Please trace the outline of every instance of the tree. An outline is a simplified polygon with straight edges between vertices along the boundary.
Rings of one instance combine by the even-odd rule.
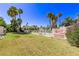
[[[11,26],[11,24],[7,24],[6,26],[7,32],[12,32],[13,30]]]
[[[0,19],[0,26],[2,26],[6,27],[6,24],[3,18],[1,16]]]
[[[46,27],[47,30],[50,30],[50,26],[48,24]]]
[[[17,31],[20,32],[21,30],[21,24],[22,22],[21,15],[23,12],[23,11],[20,7],[18,10],[19,19],[18,17],[17,22],[18,26]]]
[[[11,6],[7,12],[8,16],[12,17],[11,24],[11,26],[13,30],[13,32],[15,32],[17,27],[16,15],[18,15],[18,9],[16,7],[12,6]]]
[[[32,30],[30,31],[39,30],[39,27],[37,25],[33,25],[31,26],[25,26],[27,30]]]
[[[13,32],[17,32],[15,31],[19,32],[18,31],[20,32],[22,20],[20,16],[20,14],[24,13],[23,12],[22,9],[18,8],[20,9],[15,8],[17,7],[11,6],[7,12],[10,17],[12,17],[11,24],[11,26],[13,30]],[[19,18],[17,20],[16,17],[18,14],[19,16]]]
[[[74,23],[75,23],[74,19],[73,21],[71,17],[69,17],[65,18],[65,19],[62,23],[61,25],[64,26],[69,26],[73,24]]]
[[[52,13],[48,13],[48,16],[51,21],[51,31],[52,29],[52,28],[56,28],[57,26],[57,24],[56,23],[58,18],[62,16],[62,14],[60,13],[56,16]]]
[[[11,6],[7,12],[8,16],[12,17],[12,20],[16,20],[16,15],[18,15],[18,9],[16,7],[12,6]]]
[[[11,20],[11,27],[13,30],[13,32],[17,32],[18,24],[17,25],[17,20]]]
[[[23,19],[18,18],[17,21],[18,26],[21,26],[22,20]]]
[[[23,12],[24,11],[20,8],[18,9],[19,17],[21,20],[21,15]]]
[[[77,14],[77,19],[75,19],[75,23],[79,22],[79,14]]]
[[[20,32],[21,28],[22,19],[20,18],[18,18],[17,21],[17,31]]]
[[[74,24],[73,26],[67,27],[66,31],[67,33],[66,32],[67,41],[73,46],[79,47],[79,24]]]
[[[76,16],[78,16],[77,21],[79,20],[79,14]]]

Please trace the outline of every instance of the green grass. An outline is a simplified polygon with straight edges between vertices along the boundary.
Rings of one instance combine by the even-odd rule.
[[[71,46],[70,45],[66,40],[62,40],[50,38],[45,37],[41,36],[39,36],[31,34],[19,34],[11,33],[7,33],[4,39],[0,40],[0,55],[10,55],[11,56],[12,55],[17,56],[15,55],[20,56],[54,56],[52,55],[56,56],[54,55],[58,56],[62,55],[61,56],[63,55],[64,56],[68,55],[67,56],[75,55],[79,55],[79,48],[78,48]]]

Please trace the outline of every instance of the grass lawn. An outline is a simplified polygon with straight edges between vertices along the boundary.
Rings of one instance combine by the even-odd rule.
[[[0,55],[11,55],[9,56],[14,55],[14,56],[16,55],[20,56],[18,55],[23,56],[21,55],[26,56],[27,54],[27,56],[31,55],[31,56],[35,55],[36,56],[52,56],[55,55],[53,56],[57,55],[55,56],[62,55],[70,55],[68,56],[73,55],[79,55],[79,48],[74,47],[70,46],[70,44],[65,40],[61,40],[50,38],[45,37],[41,36],[39,36],[31,34],[19,34],[11,33],[7,33],[7,34],[4,39],[0,40]]]

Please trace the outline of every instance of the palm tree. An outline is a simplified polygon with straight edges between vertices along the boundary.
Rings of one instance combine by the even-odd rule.
[[[58,18],[62,16],[62,14],[60,13],[56,16],[52,13],[48,13],[48,16],[51,21],[51,31],[52,29],[52,28],[56,28],[57,26],[57,24],[56,23]]]
[[[17,20],[18,27],[17,31],[20,32],[21,30],[21,24],[22,22],[21,15],[23,12],[23,10],[19,8],[18,11],[19,18]]]
[[[16,20],[16,15],[18,15],[18,9],[16,7],[12,6],[11,6],[7,12],[8,14],[8,16],[12,17],[13,20]]]
[[[13,32],[17,32],[18,24],[17,25],[17,20],[13,19],[11,21],[11,27]]]
[[[61,17],[63,15],[60,13],[58,13],[58,17]]]
[[[79,23],[79,14],[77,14],[77,18],[78,17],[75,21],[77,23]]]
[[[18,18],[17,20],[17,24],[21,26],[22,20],[23,19]]]
[[[18,18],[17,21],[18,30],[20,33],[21,27],[22,19]]]
[[[18,10],[15,6],[11,6],[8,10],[7,12],[8,16],[12,17],[11,24],[11,26],[14,32],[17,31],[17,26],[18,28],[16,17],[18,14]]]
[[[23,11],[20,7],[18,10],[19,17],[21,20],[21,15],[23,12]]]
[[[62,26],[69,26],[73,24],[74,23],[75,23],[74,19],[73,21],[71,17],[68,17],[66,18],[65,19],[62,23]]]

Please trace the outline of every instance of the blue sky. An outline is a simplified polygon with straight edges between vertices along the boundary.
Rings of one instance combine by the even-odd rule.
[[[7,14],[7,10],[8,10],[10,6],[15,6],[15,7],[23,9],[23,14],[21,16],[23,22],[22,25],[24,25],[28,22],[29,25],[36,25],[41,26],[42,25],[43,26],[50,25],[50,22],[48,17],[47,16],[48,13],[51,12],[55,14],[56,16],[60,11],[62,13],[62,17],[59,18],[57,24],[60,24],[64,19],[65,18],[69,16],[73,17],[71,18],[76,18],[76,17],[79,12],[79,4],[75,4],[61,3],[57,4],[59,3],[38,3],[40,4],[36,3],[16,3],[18,4],[12,3],[1,3],[0,6],[0,17],[3,17],[6,22],[6,23],[10,23],[11,17],[10,18]]]

